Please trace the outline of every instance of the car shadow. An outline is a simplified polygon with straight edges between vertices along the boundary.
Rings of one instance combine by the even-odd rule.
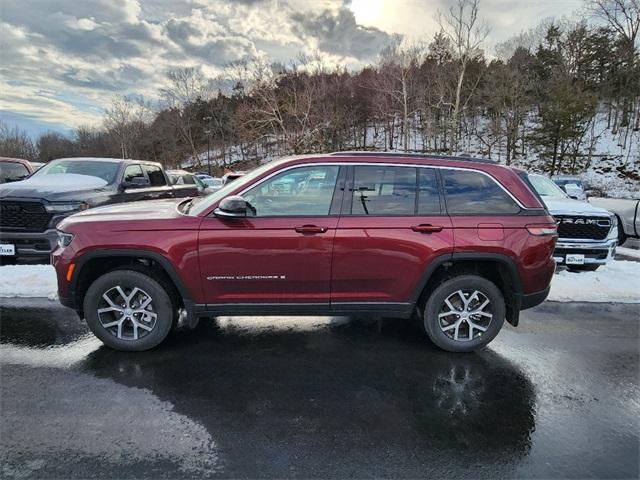
[[[262,325],[233,318],[203,322],[193,331],[173,333],[159,348],[143,353],[122,353],[103,347],[91,352],[79,366],[83,371],[131,387],[146,389],[174,406],[175,410],[203,424],[217,440],[226,458],[226,475],[284,475],[292,459],[322,476],[349,473],[348,465],[366,457],[374,474],[389,456],[416,465],[426,463],[446,469],[447,462],[512,462],[528,453],[535,424],[535,389],[525,373],[509,361],[489,349],[470,354],[453,354],[437,350],[407,322],[389,319],[339,318],[316,324],[311,320],[278,325],[276,319]],[[407,475],[418,475],[420,471],[406,470]]]

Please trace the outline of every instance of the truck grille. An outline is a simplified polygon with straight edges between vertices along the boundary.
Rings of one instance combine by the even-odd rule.
[[[50,217],[41,202],[23,201],[0,200],[0,229],[16,230],[34,232],[41,232],[45,231],[49,223]]]
[[[601,217],[567,216],[555,216],[558,226],[558,237],[561,239],[565,238],[576,239],[585,239],[602,240],[606,238],[611,228],[611,220],[607,218]]]

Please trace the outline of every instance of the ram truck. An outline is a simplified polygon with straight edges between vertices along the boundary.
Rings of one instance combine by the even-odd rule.
[[[154,162],[100,158],[69,158],[51,161],[25,180],[8,183],[0,185],[0,261],[10,263],[18,259],[48,260],[57,242],[56,226],[63,219],[74,213],[100,206],[118,203],[169,198],[193,197],[198,195],[197,185],[172,185],[161,165]]]
[[[558,227],[558,239],[554,253],[554,258],[557,264],[566,266],[569,270],[578,271],[593,271],[605,264],[614,257],[616,248],[618,244],[618,231],[616,217],[607,210],[592,205],[586,202],[573,199],[550,179],[542,175],[534,174],[529,174],[528,179],[545,204],[551,214],[556,220]]]

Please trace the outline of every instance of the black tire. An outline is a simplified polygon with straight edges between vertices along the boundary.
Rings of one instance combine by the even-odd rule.
[[[575,265],[567,266],[568,270],[574,272],[595,271],[601,266],[598,264],[587,264],[585,265]]]
[[[91,285],[85,295],[83,303],[85,318],[90,329],[104,344],[117,350],[126,351],[144,351],[155,347],[165,339],[173,325],[175,310],[168,292],[161,284],[146,274],[138,271],[130,270],[114,270],[99,277]],[[137,288],[140,296],[144,299],[151,298],[149,313],[157,316],[149,331],[136,327],[136,335],[140,338],[118,338],[116,331],[118,327],[105,328],[98,311],[103,301],[103,295],[115,290],[119,285],[128,297]],[[126,320],[123,327],[123,332],[129,326],[133,331],[133,324],[132,320]],[[116,321],[121,312],[113,312]],[[114,295],[112,292],[108,296]]]
[[[623,246],[627,239],[627,235],[625,234],[623,226],[621,220],[619,216],[616,216],[618,232],[618,246]]]
[[[452,352],[469,352],[477,350],[485,346],[495,338],[501,329],[505,319],[506,311],[504,298],[499,288],[492,282],[482,277],[474,275],[463,275],[446,280],[436,287],[427,300],[425,305],[422,324],[424,331],[434,344],[444,350]],[[450,338],[451,333],[445,333],[442,329],[439,317],[447,299],[461,290],[465,295],[469,292],[477,291],[489,301],[490,312],[492,316],[484,332],[472,329],[468,323],[462,322],[461,329],[467,328],[467,338],[471,335],[471,339],[458,339]]]

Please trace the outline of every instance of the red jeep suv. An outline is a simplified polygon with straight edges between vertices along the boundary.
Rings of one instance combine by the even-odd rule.
[[[161,343],[174,325],[186,321],[193,325],[201,317],[219,315],[345,315],[357,313],[419,319],[423,330],[436,345],[448,351],[467,352],[485,346],[498,334],[505,320],[517,326],[520,310],[537,305],[546,298],[555,266],[552,256],[556,239],[556,224],[521,172],[487,161],[453,157],[362,152],[339,153],[291,158],[270,162],[204,198],[150,201],[95,208],[70,216],[59,225],[59,246],[51,255],[57,274],[60,301],[84,317],[92,331],[108,346],[122,350],[147,350]]]

